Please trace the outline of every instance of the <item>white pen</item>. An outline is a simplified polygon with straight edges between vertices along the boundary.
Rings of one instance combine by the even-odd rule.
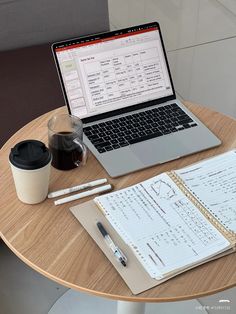
[[[54,204],[57,205],[63,204],[71,201],[80,199],[91,195],[100,193],[111,190],[112,189],[112,185],[108,184],[110,185],[107,185],[90,190],[80,193],[70,196],[54,201]]]
[[[64,189],[59,190],[54,192],[50,192],[48,195],[48,198],[52,198],[60,196],[74,192],[82,190],[90,187],[94,187],[95,186],[100,185],[107,182],[107,180],[105,177],[104,179],[100,179],[86,183],[72,187]]]

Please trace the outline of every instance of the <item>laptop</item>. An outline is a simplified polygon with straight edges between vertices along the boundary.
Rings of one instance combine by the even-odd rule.
[[[168,63],[161,33],[160,26],[157,22],[153,22],[120,30],[54,43],[52,49],[64,96],[70,114],[80,117],[84,126],[84,141],[87,146],[106,170],[111,177],[116,177],[155,165],[160,164],[219,145],[220,141],[213,133],[176,98],[175,92]]]

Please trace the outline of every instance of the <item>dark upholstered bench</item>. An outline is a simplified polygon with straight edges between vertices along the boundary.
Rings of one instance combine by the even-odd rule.
[[[25,124],[38,116],[48,111],[63,105],[64,101],[52,55],[50,44],[42,45],[0,52],[0,108],[0,147],[4,144],[9,137]]]

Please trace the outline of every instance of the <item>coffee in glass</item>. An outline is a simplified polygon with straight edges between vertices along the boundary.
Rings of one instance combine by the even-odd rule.
[[[66,114],[59,114],[54,116],[49,120],[48,125],[49,144],[49,148],[52,154],[52,166],[60,170],[69,170],[77,167],[82,164],[85,164],[87,157],[87,151],[86,147],[82,141],[83,135],[83,128],[82,121],[78,118],[74,116]]]

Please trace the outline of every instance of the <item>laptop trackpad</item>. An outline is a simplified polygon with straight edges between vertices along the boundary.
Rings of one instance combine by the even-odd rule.
[[[183,142],[174,140],[175,141],[168,141],[164,140],[159,141],[154,139],[147,141],[138,143],[131,146],[131,149],[136,156],[140,161],[146,165],[152,165],[165,162],[168,161],[179,158],[179,157],[184,155],[187,150],[186,147]]]

